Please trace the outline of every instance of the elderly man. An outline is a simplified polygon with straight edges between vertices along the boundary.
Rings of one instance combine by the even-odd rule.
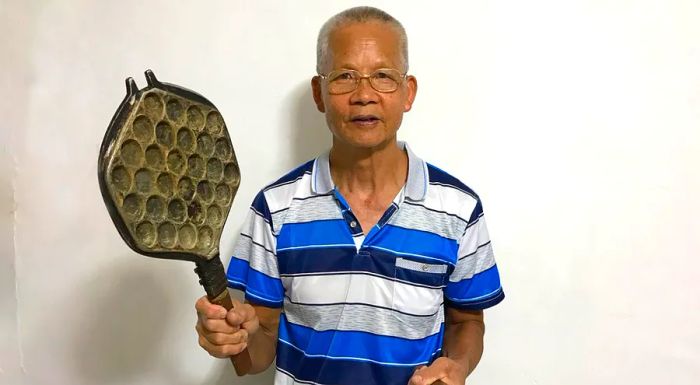
[[[456,178],[418,158],[406,145],[395,138],[405,112],[410,110],[418,89],[415,77],[408,75],[407,38],[401,23],[381,10],[358,6],[334,16],[321,29],[318,40],[317,72],[311,83],[315,104],[324,115],[334,140],[330,152],[300,166],[262,190],[255,199],[234,250],[227,274],[230,286],[245,292],[246,304],[237,303],[229,313],[202,298],[195,304],[200,318],[197,327],[201,346],[215,357],[230,357],[247,349],[253,362],[251,373],[263,372],[276,359],[275,384],[401,384],[463,384],[482,356],[484,331],[483,310],[504,299],[479,197]]]

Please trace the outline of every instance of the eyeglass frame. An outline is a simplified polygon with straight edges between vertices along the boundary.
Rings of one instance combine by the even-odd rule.
[[[402,82],[404,82],[408,75],[408,71],[401,73],[398,69],[392,68],[380,68],[373,71],[369,74],[365,74],[357,70],[350,69],[344,68],[339,69],[331,71],[326,74],[316,73],[320,78],[328,81],[328,76],[333,73],[336,72],[348,71],[356,73],[360,75],[355,82],[354,88],[346,92],[334,93],[330,94],[339,95],[345,94],[356,91],[360,84],[363,79],[367,79],[372,89],[378,92],[383,93],[392,93],[397,91]],[[371,80],[371,76],[379,71],[383,70],[390,70],[398,72],[401,80],[398,82],[396,88],[391,91],[382,91],[377,89],[374,85]]]

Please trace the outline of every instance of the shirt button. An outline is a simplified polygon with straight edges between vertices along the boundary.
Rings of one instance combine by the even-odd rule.
[[[356,228],[357,226],[357,222],[355,221],[351,221],[350,225],[352,228]]]

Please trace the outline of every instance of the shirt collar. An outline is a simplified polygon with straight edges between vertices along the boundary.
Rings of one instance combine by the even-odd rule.
[[[427,166],[425,162],[414,154],[405,142],[399,141],[398,143],[399,147],[405,150],[408,156],[408,172],[407,181],[405,187],[405,196],[414,201],[420,201],[424,199],[426,194],[428,182],[428,175]],[[329,153],[328,151],[316,158],[313,166],[311,178],[312,188],[313,193],[318,194],[326,194],[331,192],[335,187],[331,177],[329,161]]]

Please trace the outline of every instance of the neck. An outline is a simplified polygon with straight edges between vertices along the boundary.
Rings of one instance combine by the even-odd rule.
[[[405,184],[408,171],[408,158],[406,153],[394,140],[380,146],[371,148],[359,148],[340,145],[334,141],[330,154],[330,165],[332,179],[341,192],[364,195],[372,195],[388,191],[397,191]]]

